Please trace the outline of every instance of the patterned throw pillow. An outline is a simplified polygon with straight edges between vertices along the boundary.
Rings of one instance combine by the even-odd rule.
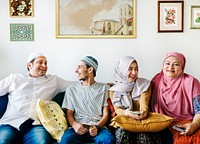
[[[174,118],[169,117],[165,115],[151,112],[149,112],[148,117],[146,119],[140,120],[136,120],[130,117],[129,117],[122,115],[118,115],[112,119],[112,121],[111,126],[116,127],[120,127],[125,130],[127,130],[131,132],[157,132],[162,130],[166,128],[171,124],[174,119]]]
[[[46,101],[40,100],[37,102],[36,109],[39,119],[44,127],[51,135],[51,136],[59,142],[60,141],[62,136],[67,129],[68,127],[64,112],[63,111],[57,103],[53,101]]]

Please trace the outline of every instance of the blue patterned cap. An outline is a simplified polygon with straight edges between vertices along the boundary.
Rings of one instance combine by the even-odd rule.
[[[98,67],[98,63],[96,59],[91,56],[87,56],[85,57],[80,61],[82,61],[86,63],[86,65],[93,67],[96,73]]]

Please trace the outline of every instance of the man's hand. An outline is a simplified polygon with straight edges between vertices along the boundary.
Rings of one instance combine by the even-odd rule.
[[[82,124],[78,123],[74,123],[73,127],[76,133],[80,135],[86,134],[89,130],[89,129],[84,127]]]
[[[90,135],[92,136],[96,136],[98,133],[98,128],[95,126],[91,126],[89,130]]]

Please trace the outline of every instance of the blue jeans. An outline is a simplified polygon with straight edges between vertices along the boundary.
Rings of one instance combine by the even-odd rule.
[[[113,144],[115,143],[115,139],[113,135],[105,128],[103,128],[99,131],[97,136],[92,137],[89,133],[83,134],[85,135],[80,135],[75,132],[73,128],[69,128],[63,135],[61,139],[60,144],[82,144],[88,142],[94,142],[96,144]]]
[[[28,144],[52,144],[53,142],[53,140],[50,134],[46,131],[44,127],[40,125],[41,126],[35,126],[33,127],[29,130],[23,135],[22,134],[19,130],[9,125],[1,125],[0,128],[0,144],[23,144],[21,143]]]

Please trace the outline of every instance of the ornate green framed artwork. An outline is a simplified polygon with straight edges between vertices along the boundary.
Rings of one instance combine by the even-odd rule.
[[[106,1],[98,0],[56,0],[56,38],[136,38],[136,0],[119,0],[115,1],[109,0]]]
[[[191,29],[200,29],[200,5],[198,6],[191,6]]]
[[[11,17],[32,17],[34,13],[33,12],[33,1],[35,0],[9,0],[9,4],[10,14]]]
[[[34,24],[15,24],[17,23],[13,24],[14,23],[10,24],[10,41],[34,41]]]

